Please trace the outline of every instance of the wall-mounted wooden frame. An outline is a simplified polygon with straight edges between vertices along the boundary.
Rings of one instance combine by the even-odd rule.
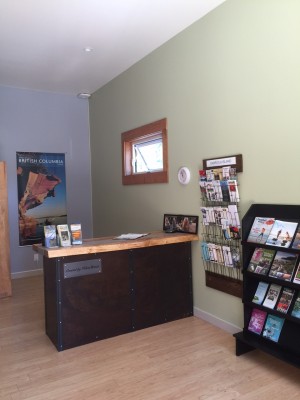
[[[227,166],[229,166],[236,169],[236,172],[243,172],[243,162],[242,153],[237,155],[228,156],[215,158],[205,159],[203,161],[203,170],[220,168]]]
[[[125,185],[146,184],[163,183],[168,183],[168,151],[167,128],[167,118],[162,119],[122,133],[121,135],[122,151],[122,184]],[[161,138],[163,146],[163,166],[162,170],[149,172],[138,173],[134,173],[133,166],[133,144],[148,139],[154,139],[158,137]]]

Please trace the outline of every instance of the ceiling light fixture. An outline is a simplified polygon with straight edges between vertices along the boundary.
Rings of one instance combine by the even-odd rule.
[[[80,99],[89,99],[91,96],[91,94],[87,93],[81,93],[77,94],[77,97]]]
[[[88,53],[93,51],[93,48],[88,46],[84,48],[84,51]]]

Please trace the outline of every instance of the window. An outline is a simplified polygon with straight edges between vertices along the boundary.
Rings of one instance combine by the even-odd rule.
[[[163,119],[126,132],[122,133],[122,146],[123,166],[122,181],[124,185],[135,184],[158,183],[164,183],[168,182],[168,166],[167,143],[167,119]]]

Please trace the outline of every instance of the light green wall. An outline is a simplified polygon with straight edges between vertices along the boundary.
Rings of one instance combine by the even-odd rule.
[[[242,153],[244,163],[244,173],[240,174],[241,216],[253,202],[299,204],[300,194],[298,164],[300,146],[300,0],[228,0],[222,5],[145,58],[91,96],[90,105],[94,236],[132,231],[148,231],[161,229],[163,214],[167,212],[200,215],[200,196],[198,182],[198,170],[202,167],[202,159]],[[125,186],[121,185],[121,132],[163,118],[168,118],[169,164],[170,179],[168,184]],[[200,309],[234,325],[242,326],[242,305],[239,299],[208,288],[204,285],[204,275],[199,243],[193,243],[194,305]],[[192,180],[188,186],[181,186],[177,180],[177,170],[184,164],[192,170]]]

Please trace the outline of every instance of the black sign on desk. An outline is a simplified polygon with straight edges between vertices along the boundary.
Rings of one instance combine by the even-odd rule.
[[[102,271],[102,264],[101,259],[88,259],[90,260],[85,260],[81,261],[66,263],[64,265],[64,277],[65,279],[75,277],[95,274],[103,272]]]

